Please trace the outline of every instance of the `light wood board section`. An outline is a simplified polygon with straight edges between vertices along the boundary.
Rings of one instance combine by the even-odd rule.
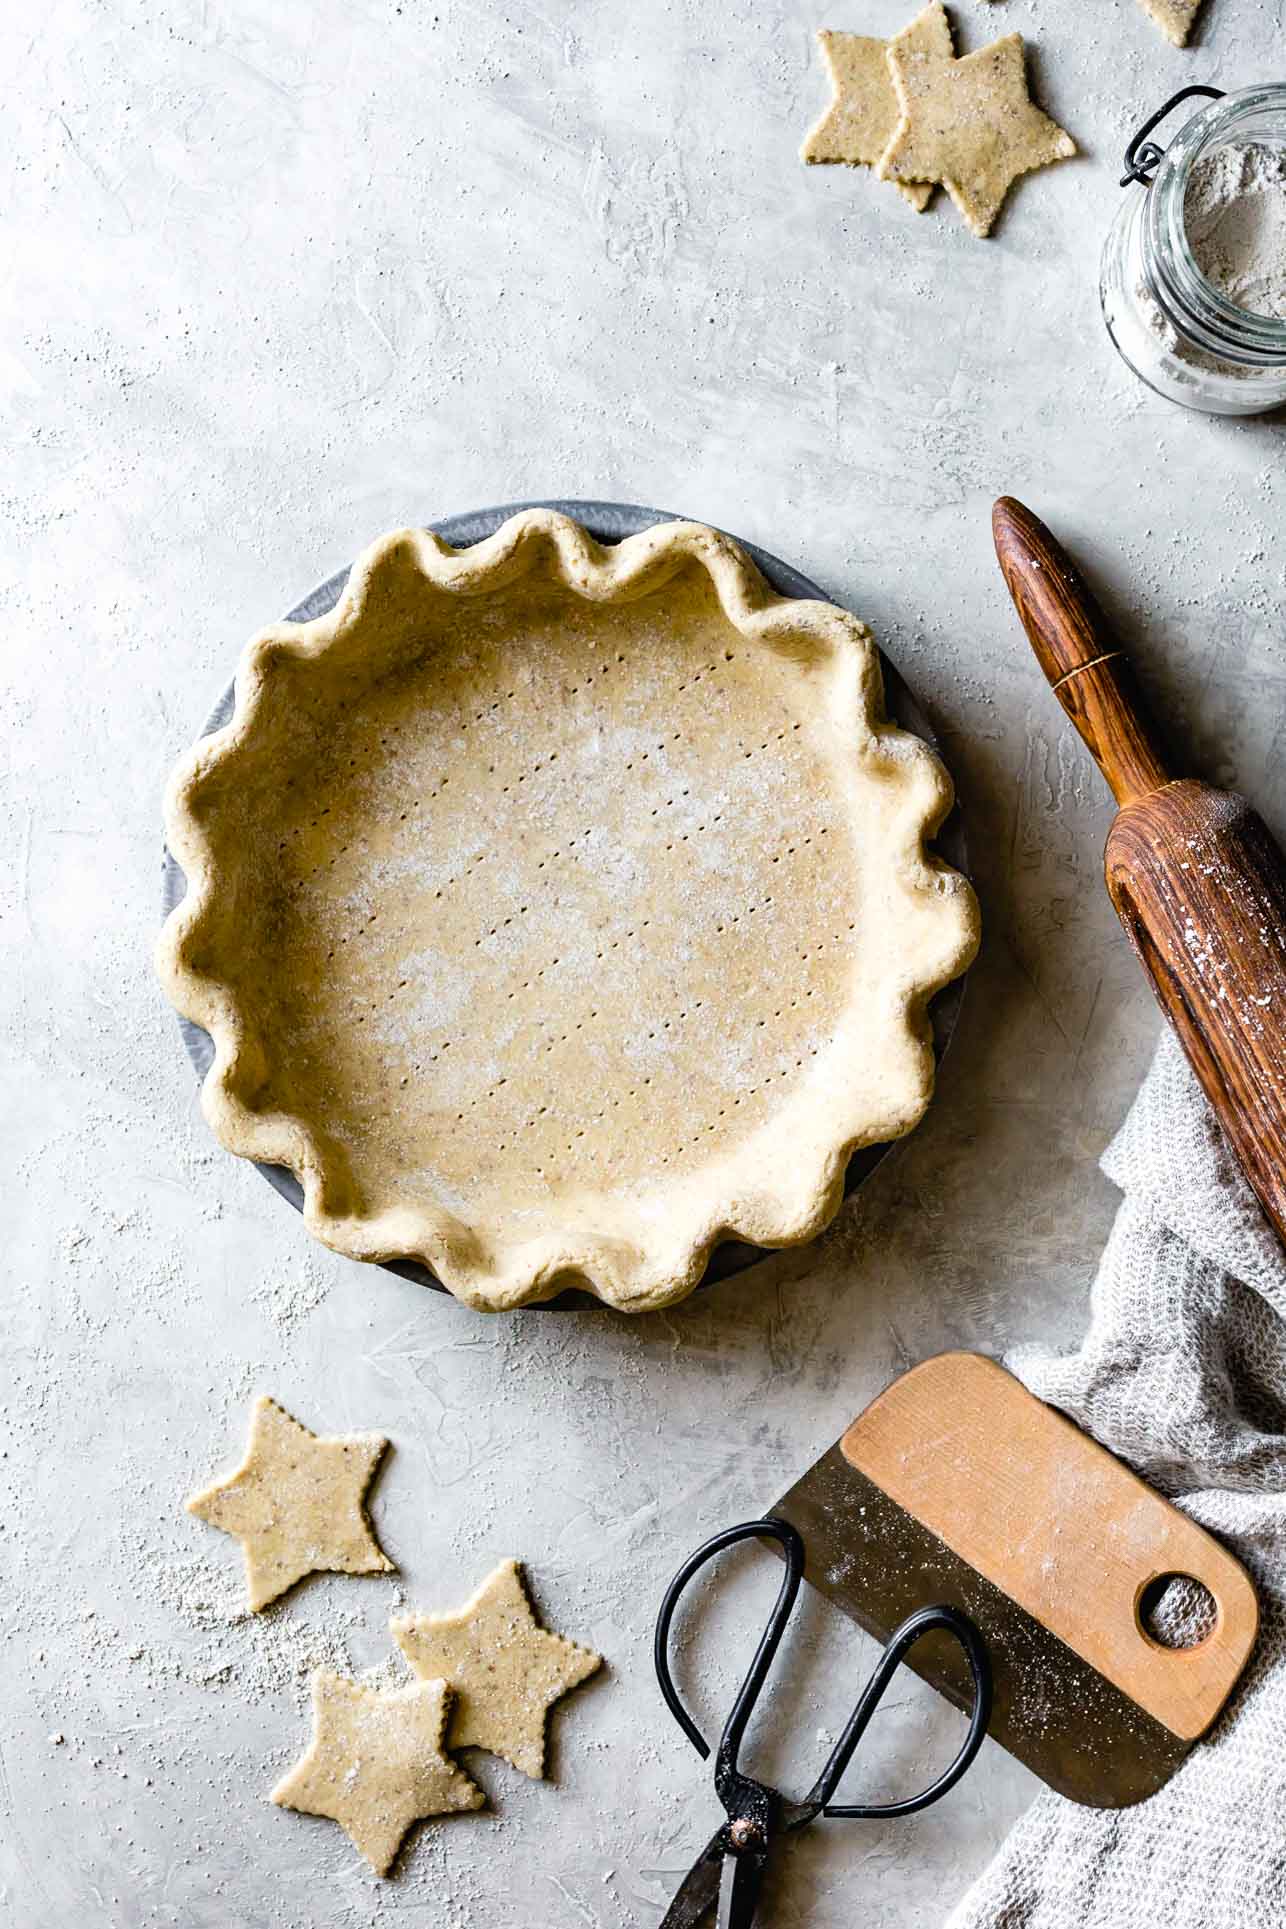
[[[930,1360],[893,1383],[848,1430],[841,1443],[843,1455],[893,1500],[1177,1737],[1194,1740],[1213,1722],[1249,1656],[1259,1622],[1255,1592],[1245,1570],[1213,1538],[994,1362],[970,1353],[947,1353]],[[1190,1575],[1208,1587],[1218,1607],[1216,1626],[1205,1640],[1191,1649],[1164,1648],[1143,1630],[1138,1603],[1151,1582],[1168,1573]]]

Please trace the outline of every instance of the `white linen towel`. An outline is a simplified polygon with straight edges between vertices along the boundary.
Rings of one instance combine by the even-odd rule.
[[[1103,1157],[1102,1169],[1125,1193],[1092,1290],[1090,1326],[1078,1351],[1062,1357],[1028,1346],[1006,1361],[1035,1394],[1061,1409],[1227,1545],[1250,1570],[1261,1596],[1261,1635],[1246,1674],[1218,1722],[1159,1794],[1129,1809],[1099,1812],[1043,1792],[950,1919],[947,1929],[1286,1929],[1286,1253],[1266,1223],[1172,1035],[1167,1032],[1125,1123]],[[1191,1608],[1172,1589],[1165,1606],[1178,1615]]]

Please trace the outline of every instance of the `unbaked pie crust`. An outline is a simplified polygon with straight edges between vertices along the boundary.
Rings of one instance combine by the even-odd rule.
[[[362,554],[334,611],[309,623],[271,626],[246,646],[232,720],[184,758],[167,790],[167,838],[188,884],[159,941],[159,971],[172,1002],[215,1042],[202,1103],[217,1137],[235,1154],[291,1167],[303,1184],[308,1228],[331,1248],[363,1260],[418,1257],[459,1297],[480,1308],[514,1307],[580,1284],[621,1309],[657,1308],[690,1292],[721,1237],[780,1247],[813,1237],[837,1210],[851,1153],[909,1132],[928,1104],[935,1069],[926,1002],[973,957],[979,922],[970,886],[925,849],[951,804],[950,778],[927,746],[885,720],[877,653],[863,624],[830,604],[777,598],[733,541],[698,524],[666,523],[607,549],[561,514],[533,509],[463,552],[420,530],[392,533]]]

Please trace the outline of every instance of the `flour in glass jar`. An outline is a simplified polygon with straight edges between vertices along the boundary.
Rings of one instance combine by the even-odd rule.
[[[1184,220],[1189,244],[1200,271],[1225,298],[1248,312],[1286,322],[1286,148],[1257,142],[1221,145],[1198,155],[1191,168],[1184,199]]]

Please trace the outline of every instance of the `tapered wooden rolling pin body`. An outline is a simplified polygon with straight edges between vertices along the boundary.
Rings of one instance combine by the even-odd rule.
[[[1121,806],[1106,843],[1105,870],[1108,889],[1126,932],[1270,1221],[1286,1241],[1286,858],[1262,821],[1243,799],[1190,778],[1176,778],[1139,694],[1127,659],[1073,563],[1038,518],[1012,498],[1001,498],[993,511],[993,531],[1001,569],[1041,666]]]

